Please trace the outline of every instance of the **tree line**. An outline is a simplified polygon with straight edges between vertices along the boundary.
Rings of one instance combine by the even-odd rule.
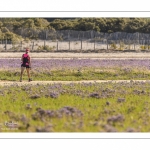
[[[31,29],[26,31],[27,32],[26,37],[27,38],[32,39],[37,37],[33,35],[29,32],[39,33],[37,32],[48,30],[48,31],[65,30],[66,30],[87,31],[92,30],[99,32],[107,33],[122,32],[133,33],[137,32],[142,33],[150,33],[150,19],[148,18],[0,18],[0,40],[6,39],[10,39],[14,41],[22,40],[25,38],[22,36],[23,30],[21,29]]]
[[[56,30],[74,30],[83,31],[94,30],[100,32],[109,33],[118,32],[122,32],[133,33],[137,32],[144,33],[149,33],[150,31],[150,19],[148,18],[77,18],[73,19],[73,18],[71,19],[55,19],[51,21],[50,22],[50,26],[51,26]]]

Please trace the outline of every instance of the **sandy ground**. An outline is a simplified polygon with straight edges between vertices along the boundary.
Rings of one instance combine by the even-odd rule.
[[[138,82],[150,82],[149,80],[83,80],[81,81],[31,81],[33,82],[24,81],[20,82],[16,81],[0,81],[0,86],[16,86],[31,85],[44,85],[51,84],[55,84],[59,83],[64,84],[77,83],[75,84],[80,83],[107,83],[105,82],[109,83],[107,82],[112,83],[118,83],[125,82],[123,83]]]
[[[61,58],[89,58],[98,59],[96,58],[103,59],[109,58],[116,59],[133,59],[131,58],[140,59],[150,59],[150,53],[138,53],[130,52],[127,52],[123,53],[30,53],[30,56],[33,58],[45,58],[50,59],[54,58],[52,59]],[[0,58],[21,58],[21,57],[23,53],[0,53]]]
[[[39,40],[35,41],[35,39],[33,44],[33,41],[24,42],[23,41],[21,45],[21,42],[20,42],[13,45],[11,44],[7,44],[7,50],[13,50],[18,51],[26,48],[27,47],[31,49],[33,51],[35,51],[39,49],[39,46],[44,46],[44,45],[48,46],[54,50],[81,50],[79,49],[86,50],[107,49],[108,46],[108,49],[112,49],[111,44],[107,45],[106,42],[100,42],[96,41],[94,45],[94,41],[92,42],[91,42],[88,40],[82,40],[82,44],[81,45],[81,40],[70,41],[58,41],[58,44],[57,41],[45,40],[47,41],[41,40]],[[128,50],[126,49],[136,50],[140,50],[142,45],[135,44],[131,44],[129,45],[124,45],[123,49]],[[5,50],[5,44],[0,44],[0,50]],[[117,44],[115,40],[116,49],[120,49],[120,44]]]

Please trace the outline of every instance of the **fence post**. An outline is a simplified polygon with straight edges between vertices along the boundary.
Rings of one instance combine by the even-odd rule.
[[[34,50],[34,42],[33,40],[32,51]]]
[[[81,41],[81,51],[82,49],[82,39]]]
[[[57,52],[58,50],[58,39],[57,41]]]
[[[120,51],[121,49],[121,41],[119,41],[120,45]]]
[[[108,39],[106,40],[107,42],[107,51],[108,49]]]
[[[5,41],[5,50],[7,50],[7,38]]]
[[[135,40],[134,42],[134,51],[135,49]]]
[[[22,40],[20,46],[21,44],[20,48],[21,48],[20,50],[22,50],[22,42]]]
[[[94,51],[95,49],[95,39],[94,41]]]
[[[70,50],[70,39],[69,41],[69,52]]]

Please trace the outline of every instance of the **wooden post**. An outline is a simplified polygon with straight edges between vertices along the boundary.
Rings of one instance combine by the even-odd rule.
[[[106,40],[107,42],[107,51],[108,49],[108,40]]]
[[[135,49],[135,40],[134,42],[134,51]]]
[[[82,39],[81,41],[81,51],[82,49]]]
[[[119,41],[120,43],[120,51],[121,49],[121,41]]]
[[[95,39],[94,41],[94,51],[95,49]]]
[[[11,50],[13,46],[12,38],[11,41]]]
[[[22,49],[22,40],[20,46],[21,44],[20,49],[21,51]]]
[[[32,51],[34,50],[34,42],[33,40]]]
[[[5,41],[5,50],[7,50],[7,38]]]
[[[57,52],[58,50],[58,39],[57,41]]]
[[[70,39],[69,41],[69,51],[70,49]]]

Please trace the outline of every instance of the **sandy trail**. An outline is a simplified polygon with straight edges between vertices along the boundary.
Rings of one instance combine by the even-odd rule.
[[[105,82],[110,83],[118,83],[125,82],[123,83],[138,82],[146,82],[150,83],[150,81],[148,80],[82,80],[80,81],[34,81],[30,82],[26,81],[18,82],[20,81],[0,81],[0,86],[13,86],[17,85],[15,86],[31,85],[40,85],[55,84],[59,83],[63,84],[65,84],[76,83],[74,84],[81,83],[107,83]]]
[[[46,53],[40,52],[42,53],[30,53],[30,56],[33,58],[42,58],[40,59],[47,58],[56,58],[54,59],[59,58],[80,58],[78,59],[83,58],[99,58],[103,59],[110,58],[116,59],[125,58],[127,59],[131,58],[146,59],[150,59],[150,53],[143,53],[145,52],[141,53],[130,52],[120,53]],[[23,53],[19,52],[21,53],[0,53],[0,58],[21,58],[21,57]]]

